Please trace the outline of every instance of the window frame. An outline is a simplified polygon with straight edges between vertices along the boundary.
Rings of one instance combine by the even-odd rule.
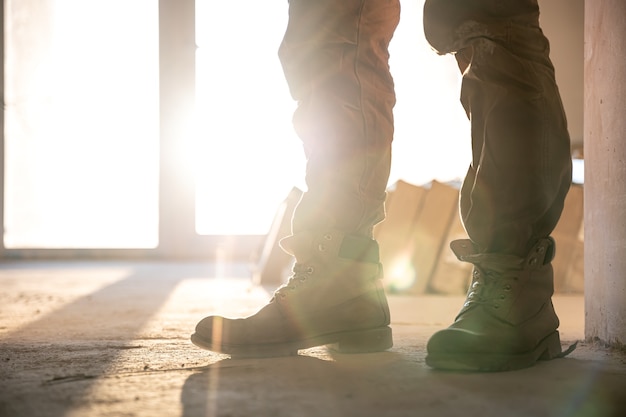
[[[185,130],[185,121],[178,116],[184,108],[192,109],[195,101],[195,0],[159,0],[159,148],[159,201],[158,244],[156,248],[135,249],[115,248],[5,248],[4,239],[0,240],[0,259],[189,259],[212,260],[218,255],[233,260],[248,260],[262,246],[264,235],[217,236],[199,235],[195,229],[195,186],[193,178],[184,175],[184,170],[179,169],[173,151]],[[0,117],[0,222],[4,231],[5,167],[4,111]],[[0,15],[0,54],[3,60],[0,66],[0,79],[2,83],[0,98],[4,102],[5,63],[4,58],[5,1],[1,0]]]

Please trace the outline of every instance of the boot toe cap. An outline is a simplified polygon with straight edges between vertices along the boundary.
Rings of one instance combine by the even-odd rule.
[[[485,352],[484,339],[478,334],[469,330],[453,328],[449,328],[437,332],[430,338],[427,344],[427,350],[429,354],[443,353],[447,354],[456,353]]]
[[[214,325],[215,316],[209,316],[204,318],[197,323],[195,328],[195,332],[200,334],[207,335],[211,335]]]

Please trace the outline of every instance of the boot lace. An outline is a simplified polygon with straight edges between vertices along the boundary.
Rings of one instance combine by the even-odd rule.
[[[282,298],[286,297],[288,292],[291,292],[302,286],[313,274],[315,272],[315,268],[310,265],[305,265],[296,263],[292,270],[293,274],[289,279],[287,283],[280,287],[275,291],[275,296],[278,296]]]
[[[471,285],[468,292],[464,307],[469,307],[473,305],[487,305],[497,310],[502,304],[506,303],[514,289],[518,285],[519,279],[519,272],[523,270],[524,259],[512,255],[490,254],[476,254],[464,256],[460,260],[474,264],[474,267]]]
[[[509,300],[514,287],[519,284],[519,278],[518,273],[523,270],[525,260],[511,255],[477,254],[459,257],[461,261],[472,263],[474,267],[472,282],[463,308],[468,308],[474,305],[486,305],[496,309]],[[577,340],[565,350],[558,354],[556,357],[562,358],[568,355],[576,349],[578,342]]]

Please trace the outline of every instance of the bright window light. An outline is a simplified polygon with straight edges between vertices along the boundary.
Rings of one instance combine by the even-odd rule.
[[[158,245],[159,116],[158,75],[158,2],[147,0],[6,0],[5,5],[5,247],[14,248],[152,248]],[[300,140],[295,135],[291,121],[295,105],[288,92],[277,53],[287,22],[288,2],[224,1],[197,0],[197,96],[193,140],[188,162],[181,169],[193,167],[196,174],[196,231],[204,235],[266,234],[280,203],[294,186],[304,189],[305,162]],[[422,34],[421,1],[403,1],[402,19],[391,46],[391,68],[395,79],[398,101],[395,110],[396,128],[391,183],[399,179],[418,184],[435,179],[442,181],[463,177],[469,161],[469,125],[458,101],[460,78],[453,57],[438,57],[427,44]]]
[[[301,186],[305,165],[300,142],[293,132],[291,118],[295,105],[289,94],[277,53],[287,22],[287,1],[265,2],[253,0],[215,2],[208,0],[198,0],[196,4],[197,52],[197,97],[196,118],[199,131],[196,140],[197,230],[201,234],[223,235],[238,234],[266,234],[280,203],[294,186]]]
[[[288,1],[262,2],[255,0],[240,0],[236,2],[215,2],[208,0],[197,0],[197,117],[198,128],[195,153],[197,172],[197,231],[202,234],[263,234],[267,232],[277,208],[293,186],[302,187],[305,164],[300,142],[292,131],[291,118],[295,106],[289,95],[277,54],[278,48],[287,24]],[[391,68],[396,82],[398,102],[395,109],[396,129],[394,144],[394,159],[390,183],[400,179],[418,184],[437,179],[443,181],[462,178],[470,161],[469,125],[459,101],[460,76],[454,58],[437,56],[424,39],[421,14],[423,2],[403,1],[402,19],[391,46]]]
[[[9,248],[151,248],[158,244],[158,2],[150,0],[6,0],[5,4],[5,218],[4,245]]]

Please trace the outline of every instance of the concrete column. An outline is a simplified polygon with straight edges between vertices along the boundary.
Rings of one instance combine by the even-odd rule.
[[[584,134],[585,166],[585,291],[586,325],[585,334],[587,339],[598,339],[613,346],[622,347],[626,346],[626,17],[626,0],[593,0],[585,2]]]
[[[193,243],[195,235],[195,186],[192,170],[187,169],[181,149],[189,137],[191,116],[195,100],[195,0],[159,0],[159,23],[160,141],[160,163],[159,246],[158,251],[161,256],[178,258],[189,256],[196,247]]]

